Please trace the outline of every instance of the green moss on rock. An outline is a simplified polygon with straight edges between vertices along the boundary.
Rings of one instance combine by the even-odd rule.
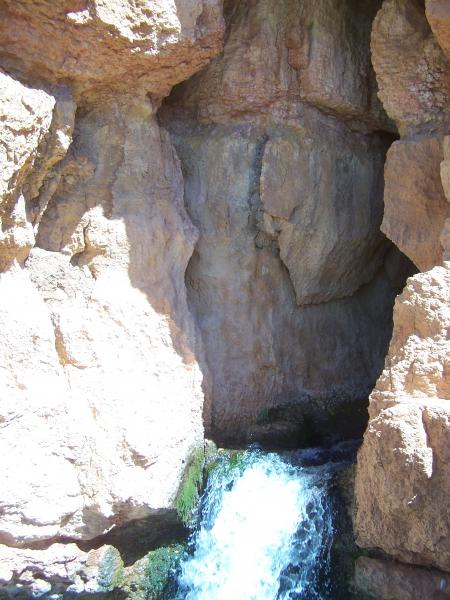
[[[176,500],[176,510],[179,517],[186,526],[192,525],[193,518],[200,496],[203,485],[204,470],[205,462],[205,454],[203,446],[194,451],[188,464],[188,466]]]
[[[166,593],[172,579],[184,554],[184,546],[180,544],[165,546],[152,551],[133,565],[126,569],[126,577],[122,589],[130,600],[162,600],[167,597]]]

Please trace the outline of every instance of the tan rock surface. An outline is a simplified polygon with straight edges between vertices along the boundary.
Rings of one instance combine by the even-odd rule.
[[[335,134],[313,122],[318,128],[301,132],[278,128],[272,139],[270,131],[241,126],[199,128],[195,125],[180,124],[172,136],[182,163],[185,180],[185,202],[190,216],[199,229],[200,237],[186,274],[190,302],[201,328],[210,383],[207,394],[214,434],[225,443],[246,428],[250,437],[258,434],[250,427],[270,410],[287,420],[296,444],[305,444],[314,431],[335,434],[365,418],[363,402],[381,368],[390,333],[389,307],[402,281],[405,265],[401,258],[392,254],[386,261],[387,273],[382,267],[369,285],[361,286],[353,296],[313,305],[298,306],[292,277],[280,258],[276,236],[267,232],[275,211],[282,226],[282,203],[272,206],[266,188],[267,213],[261,201],[261,165],[273,182],[284,165],[273,160],[264,164],[265,148],[273,141],[272,147],[293,144],[303,152],[319,152]],[[315,182],[322,176],[331,188],[346,189],[338,175],[325,175],[318,159],[297,193],[294,183],[286,196],[286,214],[294,207],[318,227],[314,241],[317,256],[322,256],[325,270],[326,244],[340,233],[344,257],[348,238],[354,235],[352,223],[359,219],[363,222],[376,212],[376,187],[370,167],[364,175],[372,188],[374,204],[363,204],[361,194],[357,192],[363,184],[355,178],[353,191],[333,197],[316,194]],[[323,299],[336,294],[335,278],[318,280],[301,261],[289,265],[297,276],[298,294],[302,294],[301,275],[306,283],[313,282]],[[344,213],[335,221],[339,203],[352,203],[352,193],[361,203],[346,223]],[[372,268],[369,264],[358,271],[361,283]],[[306,164],[299,159],[295,166],[300,171]],[[348,166],[354,160],[349,146]],[[360,141],[361,154],[366,142]],[[304,234],[314,233],[313,226]],[[331,214],[330,220],[319,218]],[[330,261],[337,259],[331,251]]]
[[[438,267],[410,279],[402,295],[397,299],[394,314],[394,332],[385,368],[371,397],[369,426],[359,453],[356,484],[357,510],[356,522],[357,540],[362,547],[376,547],[403,561],[435,566],[450,571],[450,538],[448,504],[450,474],[449,467],[450,446],[448,433],[450,414],[450,380],[449,376],[450,342],[448,334],[450,326],[450,268]]]
[[[426,16],[435,37],[441,47],[450,59],[450,8],[446,0],[426,0]]]
[[[67,90],[60,89],[55,91],[53,95],[37,87],[26,86],[7,74],[0,72],[0,110],[2,117],[0,124],[0,221],[1,225],[0,242],[0,267],[3,271],[16,259],[22,264],[34,242],[34,226],[45,206],[43,192],[41,203],[31,204],[35,200],[44,184],[49,185],[47,177],[52,167],[63,158],[70,144],[73,126],[75,106]]]
[[[450,94],[450,63],[432,33],[424,12],[424,6],[422,0],[385,0],[373,23],[371,43],[372,59],[376,74],[379,88],[379,96],[388,115],[395,120],[402,135],[409,131],[426,131],[449,126]]]
[[[220,0],[191,0],[182,2],[154,0],[133,2],[129,0],[67,0],[62,2],[27,0],[16,2],[2,0],[0,7],[2,18],[0,24],[0,54],[4,55],[3,62],[9,69],[19,70],[23,75],[35,78],[39,76],[50,82],[74,81],[76,95],[88,100],[113,90],[129,91],[131,85],[134,96],[149,93],[156,98],[165,97],[174,84],[181,81],[206,64],[210,58],[221,49],[223,24]]]
[[[0,260],[1,390],[1,456],[12,457],[1,466],[0,542],[21,547],[4,551],[9,565],[45,560],[27,555],[27,545],[67,538],[89,540],[136,519],[169,513],[191,450],[203,443],[203,424],[220,439],[254,441],[268,414],[277,430],[298,444],[308,444],[313,434],[354,435],[364,418],[364,402],[380,371],[390,335],[392,303],[408,269],[405,259],[378,233],[382,206],[380,173],[387,141],[375,130],[393,130],[377,103],[368,45],[371,20],[381,2],[266,0],[225,3],[228,25],[225,50],[204,71],[176,89],[160,115],[175,140],[181,165],[166,133],[156,121],[155,110],[172,86],[195,73],[220,51],[224,26],[221,0],[64,0],[0,0],[1,138],[2,179]],[[418,507],[410,537],[385,540],[395,555],[447,568],[448,548],[437,532],[444,527],[443,516],[429,532],[418,521],[433,516],[419,501],[433,477],[439,481],[438,501],[446,495],[446,393],[443,333],[429,315],[439,313],[446,292],[437,293],[444,271],[435,271],[436,282],[420,279],[408,302],[426,314],[417,361],[414,335],[400,341],[394,391],[380,389],[383,401],[400,390],[413,407],[400,422],[394,406],[386,405],[386,424],[374,422],[401,451],[386,467],[386,476],[414,463],[405,493]],[[403,129],[428,131],[448,124],[448,61],[431,35],[419,1],[408,17],[405,0],[387,0],[377,22],[379,50],[378,73],[390,112]],[[442,154],[433,146],[433,158],[414,173],[414,194],[426,196],[437,180]],[[439,211],[425,222],[430,233],[426,261],[436,263]],[[399,515],[405,501],[395,484],[379,504]],[[375,510],[376,492],[385,489],[381,474],[366,467]],[[24,570],[24,583],[39,594],[49,582]],[[415,226],[404,219],[405,247],[414,246]],[[367,466],[379,450],[368,432],[366,444]],[[367,520],[367,544],[383,532]],[[429,216],[429,198],[416,214]],[[52,545],[47,560],[56,561]]]
[[[50,363],[36,344],[31,326],[17,341],[21,350],[11,346],[10,335],[5,336],[2,348],[11,379],[9,389],[19,383],[5,418],[7,435],[2,441],[6,457],[25,434],[27,443],[21,442],[20,463],[10,462],[12,473],[19,473],[20,481],[29,473],[29,484],[23,485],[11,474],[8,491],[1,499],[7,515],[0,520],[1,537],[9,543],[21,543],[63,535],[78,538],[93,538],[126,521],[147,516],[155,509],[171,509],[189,451],[203,443],[201,372],[194,357],[195,327],[187,308],[184,275],[197,235],[185,212],[182,200],[182,180],[178,163],[167,137],[154,122],[148,102],[125,105],[115,102],[87,114],[77,125],[77,140],[61,169],[60,183],[40,224],[38,243],[25,266],[36,288],[27,282],[29,293],[22,301],[36,311],[39,306],[47,327],[45,340],[52,357],[52,382],[41,381],[42,362]],[[25,308],[15,304],[12,290],[9,309],[4,313],[4,324],[13,329],[19,320],[10,316]],[[30,423],[26,408],[31,403],[40,407]],[[25,273],[4,274],[10,285]],[[46,394],[46,388],[54,390],[55,399]],[[44,407],[57,401],[58,410]],[[142,155],[143,144],[150,152]]]
[[[450,294],[449,262],[436,268],[449,258],[450,189],[448,160],[450,156],[448,139],[449,113],[448,96],[450,73],[448,59],[439,45],[446,51],[445,16],[444,3],[431,0],[424,3],[412,1],[386,0],[374,23],[372,38],[372,53],[383,102],[388,113],[396,120],[404,137],[389,149],[385,172],[385,211],[382,229],[414,262],[423,273],[412,278],[396,303],[394,314],[394,332],[384,370],[371,396],[369,424],[358,459],[356,486],[357,506],[356,527],[357,539],[363,547],[380,549],[400,560],[450,570],[448,494],[448,469],[450,398],[449,356]],[[437,39],[432,35],[426,16]]]
[[[382,176],[385,142],[381,137],[359,136],[333,123],[317,119],[304,120],[302,131],[281,129],[269,134],[263,150],[260,185],[261,209],[258,226],[262,233],[279,245],[281,259],[289,271],[299,305],[316,304],[351,295],[363,284],[372,280],[376,271],[380,268],[386,248],[379,230],[382,214]]]
[[[201,373],[195,357],[198,342],[196,327],[187,306],[184,273],[198,235],[184,210],[182,172],[167,135],[158,128],[153,108],[172,85],[195,71],[220,49],[223,26],[220,3],[213,0],[182,2],[1,2],[0,61],[6,71],[0,75],[1,244],[0,318],[3,330],[0,348],[2,370],[0,420],[3,426],[1,444],[3,493],[0,502],[0,541],[17,547],[62,536],[88,540],[131,520],[171,510],[190,452],[203,443]],[[72,91],[84,106],[75,113]],[[63,163],[74,130],[75,141]]]
[[[402,140],[394,143],[389,149],[385,167],[384,217],[381,229],[407,256],[411,258],[420,271],[425,271],[442,262],[442,248],[440,236],[446,220],[450,215],[450,203],[446,201],[442,185],[440,167],[443,158],[442,139],[437,137],[426,137],[418,139]]]
[[[369,40],[372,21],[380,4],[378,0],[365,1],[364,7],[350,0],[318,0],[299,3],[294,0],[275,2],[271,0],[252,0],[244,3],[233,0],[225,5],[228,21],[225,51],[203,71],[181,86],[179,92],[183,97],[182,108],[201,122],[226,122],[234,118],[262,121],[269,116],[284,121],[289,118],[296,122],[301,100],[346,120],[361,119],[370,127],[392,129],[376,96],[376,85],[369,54]],[[177,92],[173,96],[176,107],[180,109]]]
[[[38,597],[45,594],[84,593],[91,594],[112,591],[120,580],[123,569],[123,563],[116,548],[108,545],[85,553],[74,544],[53,544],[44,550],[20,549],[0,546],[0,588],[3,598],[14,598],[28,592],[31,597]]]
[[[363,404],[381,368],[391,325],[389,308],[407,266],[399,257],[389,257],[392,279],[382,265],[390,246],[378,230],[382,217],[381,169],[390,137],[369,130],[391,127],[375,108],[369,85],[372,75],[368,54],[370,23],[380,3],[368,2],[362,9],[356,2],[226,2],[227,31],[224,51],[201,72],[174,89],[159,112],[161,121],[170,131],[182,163],[187,211],[201,234],[186,274],[190,302],[201,328],[205,349],[206,394],[211,435],[226,443],[241,430],[244,441],[265,437],[271,425],[274,437],[286,435],[294,445],[309,443],[315,432],[341,434],[351,422],[357,431],[365,418]],[[269,427],[262,416],[270,414]]]

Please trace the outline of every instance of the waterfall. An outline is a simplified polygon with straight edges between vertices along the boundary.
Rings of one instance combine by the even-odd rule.
[[[199,526],[192,539],[192,551],[182,564],[178,578],[179,591],[176,600],[282,600],[295,599],[321,600],[335,598],[330,593],[331,551],[335,529],[333,504],[329,491],[332,474],[343,465],[341,459],[323,464],[323,453],[319,449],[281,455],[251,450],[233,456],[224,454],[209,478],[200,511]]]

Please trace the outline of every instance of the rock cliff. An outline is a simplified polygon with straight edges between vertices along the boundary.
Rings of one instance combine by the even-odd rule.
[[[386,0],[375,20],[372,35],[372,57],[380,87],[380,95],[389,115],[396,121],[403,136],[389,149],[385,170],[385,209],[382,229],[413,261],[422,272],[408,280],[405,290],[396,300],[394,312],[394,331],[384,369],[371,396],[369,409],[370,421],[358,459],[356,486],[357,509],[356,522],[357,539],[361,546],[380,550],[402,561],[450,570],[449,519],[448,504],[450,429],[450,376],[450,278],[448,246],[449,189],[448,170],[450,62],[448,40],[450,21],[448,9],[443,2],[427,1],[425,7],[421,1]]]
[[[184,274],[199,234],[184,209],[182,169],[166,132],[160,129],[154,115],[162,97],[179,81],[201,68],[221,47],[224,26],[220,2],[195,0],[178,6],[176,2],[2,2],[0,33],[1,73],[0,86],[1,234],[0,240],[1,416],[2,493],[0,500],[0,542],[11,547],[43,549],[60,539],[90,540],[133,520],[170,513],[190,454],[204,444],[202,374],[196,358],[199,332],[187,304]],[[17,560],[16,573],[24,571],[20,556],[28,565],[29,559],[10,548]]]
[[[205,433],[221,443],[299,446],[362,433],[366,423],[366,403],[371,390],[370,423],[358,461],[356,526],[360,545],[379,548],[398,558],[450,570],[447,515],[437,515],[448,493],[448,339],[449,271],[442,258],[450,258],[449,14],[443,1],[397,0],[247,0],[0,0],[0,423],[1,427],[0,584],[13,594],[22,588],[36,595],[109,591],[123,565],[115,547],[99,546],[143,525],[150,540],[175,520],[173,507],[191,455],[203,446]],[[420,270],[396,301],[394,334],[383,374],[383,365],[391,338],[393,301],[415,270]]]
[[[227,26],[224,52],[210,62],[207,68],[173,90],[160,112],[161,122],[169,129],[183,168],[186,208],[200,235],[186,274],[188,300],[200,326],[205,350],[205,423],[208,433],[223,443],[265,440],[268,419],[272,435],[282,430],[294,446],[352,429],[354,435],[365,424],[365,400],[382,366],[390,331],[390,303],[403,284],[406,262],[379,231],[383,215],[383,166],[393,127],[376,100],[369,48],[371,23],[380,3],[367,1],[363,7],[353,2],[282,2],[260,1],[226,3]]]

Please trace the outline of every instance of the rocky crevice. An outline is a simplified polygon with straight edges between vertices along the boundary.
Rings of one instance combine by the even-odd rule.
[[[137,3],[94,0],[64,3],[0,0],[0,107],[4,116],[0,123],[0,300],[0,385],[2,390],[0,455],[15,458],[4,463],[0,503],[1,581],[18,581],[33,593],[106,593],[115,585],[113,576],[126,553],[132,562],[175,523],[174,502],[189,455],[203,443],[205,431],[223,444],[257,443],[295,447],[363,433],[367,396],[379,379],[370,403],[370,422],[358,465],[356,528],[360,545],[380,548],[397,558],[449,570],[445,518],[435,515],[447,496],[448,367],[446,331],[449,281],[441,250],[448,259],[449,135],[449,18],[440,0],[404,0],[226,1],[224,8],[217,0]],[[394,333],[384,373],[380,374],[392,330],[392,305],[413,267],[406,255],[424,272],[411,280],[396,304]],[[379,444],[380,433],[393,453],[388,459]],[[396,485],[397,472],[405,473],[408,485]],[[371,55],[384,107],[379,103]],[[398,126],[402,138],[390,146]],[[408,523],[403,532],[393,515]],[[364,563],[365,574],[377,569]]]

